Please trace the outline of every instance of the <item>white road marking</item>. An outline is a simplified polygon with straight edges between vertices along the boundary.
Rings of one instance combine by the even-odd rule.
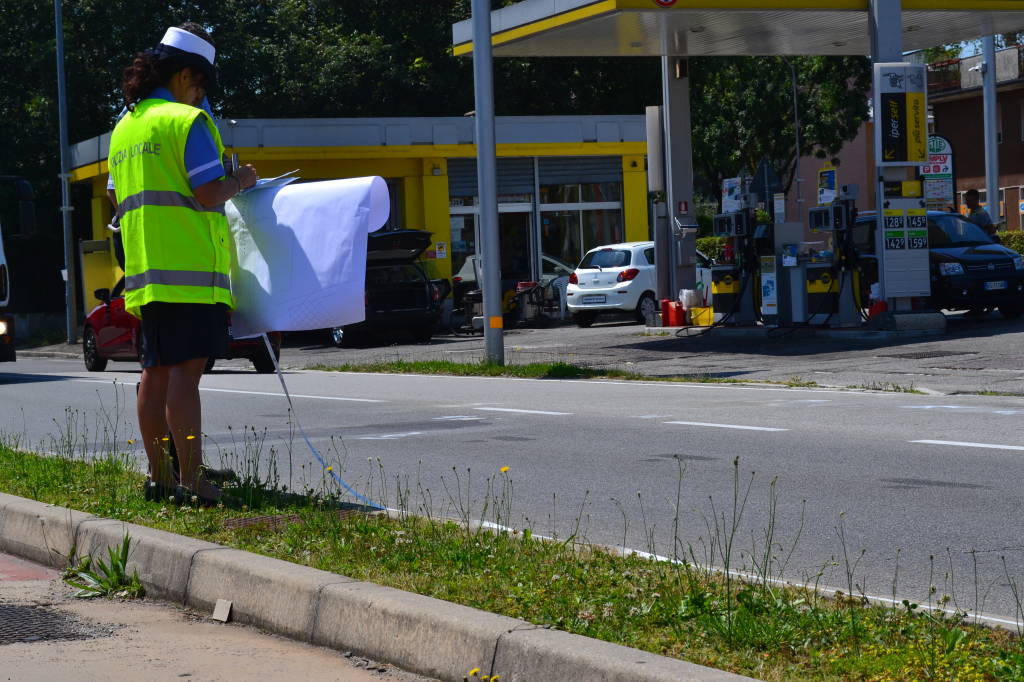
[[[292,393],[290,397],[295,398],[339,401],[350,402],[381,403],[390,402],[386,400],[348,397],[326,396],[299,394]],[[266,392],[216,388],[204,387],[200,387],[200,391],[229,393],[250,395],[271,396],[285,398],[284,393],[280,392]],[[72,381],[91,383],[113,384],[113,382],[109,380],[81,379],[76,378]],[[122,382],[121,383],[128,386],[129,382]],[[130,382],[133,384],[138,382]]]
[[[557,416],[571,416],[575,413],[570,413],[551,411],[507,408],[487,407],[477,407],[473,409],[484,411],[489,411],[527,414],[531,414]]]
[[[972,406],[952,405],[905,405],[900,407],[904,409],[935,410],[939,410],[943,409],[948,410],[969,410],[980,409]]]
[[[1007,450],[1024,451],[1024,446],[1020,446],[996,444],[990,444],[970,442],[945,441],[939,440],[916,440],[909,443],[952,446],[974,448],[997,449]]]
[[[1003,415],[1009,415],[1024,414],[1024,410],[1001,409],[995,410],[984,407],[971,406],[949,405],[923,405],[921,406],[899,406],[905,409],[938,410],[938,409],[955,410],[964,410],[989,413]]]
[[[657,419],[669,417],[672,415],[664,415],[650,414],[648,415],[640,415],[633,417],[640,419]]]
[[[422,435],[422,432],[405,432],[407,433],[390,434],[356,437],[357,440],[394,440],[413,436]]]
[[[746,430],[774,432],[788,431],[790,429],[780,428],[740,425],[712,423],[708,423],[685,421],[669,421],[664,424],[698,426],[729,429]]]
[[[439,421],[475,421],[482,420],[482,417],[462,415],[454,415],[448,416],[436,417],[431,420]]]

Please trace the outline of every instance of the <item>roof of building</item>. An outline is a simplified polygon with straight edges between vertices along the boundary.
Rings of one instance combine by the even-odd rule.
[[[234,148],[316,147],[351,148],[367,147],[368,154],[372,154],[370,148],[431,146],[436,147],[471,145],[475,143],[475,118],[471,116],[456,117],[256,119],[220,119],[216,122],[226,146]],[[537,144],[646,142],[645,115],[531,116],[497,117],[494,124],[497,144]],[[71,149],[71,168],[77,168],[107,159],[110,137],[108,133],[74,144]]]

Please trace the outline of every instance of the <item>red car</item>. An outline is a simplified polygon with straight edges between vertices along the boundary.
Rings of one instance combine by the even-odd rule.
[[[105,288],[94,290],[94,296],[103,302],[86,315],[83,332],[83,354],[87,370],[97,372],[104,371],[109,360],[139,362],[141,338],[140,332],[140,321],[125,310],[123,293],[124,283],[123,277],[112,291]],[[273,360],[267,352],[261,336],[242,340],[233,339],[229,342],[227,359],[246,358],[250,360],[258,373],[273,373],[275,369]],[[279,331],[268,334],[276,358],[279,358],[282,335]],[[204,371],[211,371],[216,358],[210,358]]]

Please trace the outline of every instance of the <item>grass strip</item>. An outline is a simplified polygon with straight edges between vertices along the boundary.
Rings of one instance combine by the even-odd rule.
[[[827,597],[809,588],[780,588],[767,581],[739,582],[693,563],[657,562],[635,556],[621,557],[575,543],[537,540],[529,531],[503,532],[474,531],[452,521],[414,516],[352,515],[341,518],[318,497],[249,495],[253,505],[243,509],[203,509],[144,502],[141,490],[142,479],[125,455],[96,458],[38,456],[0,444],[0,491],[214,542],[612,642],[769,680],[1024,680],[1024,648],[1018,635],[970,625],[964,615],[946,616],[922,610],[914,603],[885,609],[845,595]],[[505,471],[493,476],[493,509],[511,510],[511,480]],[[294,513],[300,521],[281,525],[257,524],[228,529],[228,519]]]
[[[319,364],[308,365],[305,369],[321,371],[369,373],[421,374],[434,375],[499,377],[545,379],[610,379],[631,381],[688,383],[752,384],[801,388],[816,388],[821,387],[817,382],[796,376],[783,380],[740,379],[703,374],[663,376],[654,376],[614,369],[598,369],[562,362],[499,365],[485,361],[466,363],[444,360],[416,361],[393,360],[367,363]],[[844,387],[848,389],[923,394],[912,386],[907,387],[893,382],[874,382],[864,385],[852,385]]]
[[[418,361],[396,360],[366,363],[348,363],[337,365],[319,364],[309,365],[306,369],[322,371],[376,373],[427,374],[457,376],[476,376],[544,379],[607,379],[693,383],[720,383],[727,384],[750,383],[764,383],[788,385],[789,382],[759,381],[750,381],[704,374],[664,376],[651,376],[615,369],[598,369],[562,362],[497,365],[486,361],[463,363],[446,360]],[[817,385],[812,382],[803,382],[802,386]]]

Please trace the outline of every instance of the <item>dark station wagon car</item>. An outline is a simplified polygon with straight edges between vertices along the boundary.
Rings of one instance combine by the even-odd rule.
[[[939,310],[966,310],[977,311],[996,307],[1005,318],[1017,318],[1024,312],[1024,257],[1011,249],[998,243],[983,230],[959,214],[928,211],[928,227],[931,292],[929,306]],[[876,222],[873,214],[861,214],[855,225],[853,237],[856,248],[862,256],[875,253],[874,235]],[[878,276],[867,276],[863,283],[865,287]]]
[[[140,361],[141,322],[126,311],[123,297],[124,281],[122,276],[113,290],[97,289],[93,295],[101,301],[86,317],[83,327],[83,355],[87,370],[97,372],[105,371],[109,360],[135,362]],[[271,373],[275,371],[274,362],[268,353],[261,337],[245,339],[230,339],[227,359],[242,358],[250,360],[258,373]],[[282,336],[280,332],[271,332],[268,336],[276,356],[279,357]],[[213,368],[216,358],[210,358],[207,363],[206,372]]]
[[[365,321],[330,329],[331,341],[339,347],[355,344],[372,334],[408,334],[418,341],[429,341],[439,320],[441,303],[449,291],[447,280],[430,280],[416,260],[428,247],[433,239],[431,233],[423,230],[376,231],[369,234],[365,288]]]

